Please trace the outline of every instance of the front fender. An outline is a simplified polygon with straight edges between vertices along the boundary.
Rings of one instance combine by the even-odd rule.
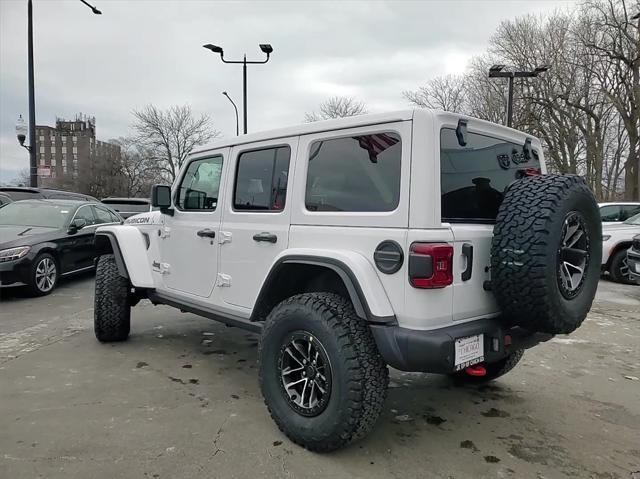
[[[136,287],[145,288],[154,288],[154,283],[151,270],[149,266],[146,241],[138,228],[133,226],[123,225],[100,226],[96,231],[96,245],[103,241],[101,238],[108,240],[111,246],[111,250],[115,256],[120,274],[129,278],[132,285]]]
[[[346,250],[304,248],[292,248],[282,251],[275,259],[271,266],[271,272],[281,263],[306,263],[320,265],[331,268],[339,274],[345,283],[359,315],[367,318],[372,321],[385,323],[390,322],[395,322],[395,314],[385,291],[373,265],[362,255],[357,252]]]

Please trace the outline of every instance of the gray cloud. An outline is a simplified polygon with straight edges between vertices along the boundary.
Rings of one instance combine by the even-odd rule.
[[[300,2],[222,2],[166,0],[150,1],[94,0],[104,14],[98,17],[78,1],[34,0],[36,97],[38,124],[53,124],[56,116],[70,117],[79,112],[97,116],[98,138],[107,139],[128,134],[132,109],[151,103],[161,106],[190,103],[195,111],[212,114],[215,126],[229,136],[236,130],[233,110],[221,93],[224,89],[241,105],[241,67],[222,64],[216,56],[200,47],[206,43],[220,44],[229,58],[239,58],[246,51],[249,58],[262,59],[257,43],[272,42],[275,51],[268,65],[249,68],[249,129],[254,131],[298,123],[326,97],[346,93],[366,102],[370,111],[384,111],[406,107],[400,93],[438,75],[459,72],[471,56],[482,52],[499,21],[527,13],[539,14],[571,5],[569,0],[546,1]],[[28,165],[28,155],[15,141],[14,124],[19,114],[27,115],[26,0],[0,0],[0,182]]]

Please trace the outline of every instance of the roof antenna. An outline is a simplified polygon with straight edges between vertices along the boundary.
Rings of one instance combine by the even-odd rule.
[[[467,120],[463,119],[459,119],[458,124],[456,130],[456,134],[459,145],[464,147],[467,143]]]

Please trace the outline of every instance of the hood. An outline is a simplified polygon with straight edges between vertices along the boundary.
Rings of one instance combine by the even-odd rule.
[[[0,249],[4,249],[17,246],[32,245],[38,242],[46,240],[48,236],[52,236],[52,233],[57,233],[60,229],[48,227],[37,227],[9,225],[0,225]]]
[[[151,211],[132,215],[125,219],[124,224],[129,225],[158,225],[163,224],[163,214],[159,211]]]

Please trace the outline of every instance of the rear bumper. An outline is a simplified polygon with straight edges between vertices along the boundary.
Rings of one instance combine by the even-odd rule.
[[[506,328],[496,319],[482,319],[435,330],[424,331],[407,329],[396,326],[370,325],[379,351],[387,363],[394,368],[405,371],[447,374],[454,372],[455,344],[456,339],[480,334],[484,334],[484,363],[492,363],[504,358],[514,351],[520,349],[526,349],[553,338],[552,334],[538,333],[531,333],[518,327]],[[505,346],[505,336],[511,336],[511,343]]]

